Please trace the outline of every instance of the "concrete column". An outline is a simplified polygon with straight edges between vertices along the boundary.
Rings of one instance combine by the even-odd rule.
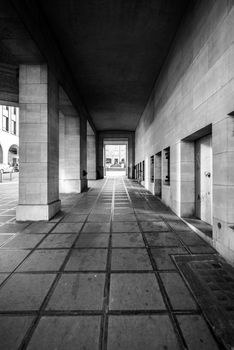
[[[81,117],[80,120],[80,171],[81,187],[81,191],[85,191],[87,188],[87,120],[85,117]]]
[[[149,190],[150,189],[149,185],[150,187],[150,168],[149,170],[150,164],[150,157],[147,157],[146,155],[145,160],[145,179],[144,184],[145,188]]]
[[[87,178],[89,180],[96,180],[96,138],[95,134],[90,126],[88,122],[87,123],[87,173],[88,171]]]
[[[59,147],[59,126],[58,103],[58,85],[56,79],[48,69],[46,65],[20,65],[19,78],[19,99],[20,107],[19,130],[20,139],[19,143],[20,155],[19,194],[19,203],[17,207],[16,216],[17,220],[48,220],[56,214],[60,209],[59,190],[58,172],[59,166],[59,156],[58,151]]]
[[[228,117],[212,125],[213,161],[213,234],[214,244],[217,250],[234,264],[234,200],[233,202],[234,194],[234,136],[234,117]]]
[[[127,146],[128,152],[128,174],[127,172],[128,178],[133,179],[134,177],[134,173],[135,155],[135,133],[133,132],[131,133],[129,133],[128,138],[128,148]]]
[[[59,106],[60,110],[59,117],[59,191],[62,193],[79,193],[87,187],[87,180],[83,171],[86,171],[87,155],[86,147],[87,149],[86,125],[86,118],[80,118],[77,112],[71,103],[64,91],[60,87],[59,100]]]
[[[181,141],[180,144],[180,210],[179,215],[182,217],[193,217],[195,214],[195,149],[193,141]]]
[[[162,191],[162,152],[158,152],[155,156],[155,167],[154,171],[155,185],[154,194],[157,196],[161,197]]]

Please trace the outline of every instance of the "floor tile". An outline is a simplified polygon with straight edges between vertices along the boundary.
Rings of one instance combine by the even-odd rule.
[[[123,214],[117,215],[118,214],[114,215],[113,221],[116,222],[133,222],[131,221],[135,222],[136,220],[136,216],[134,214],[130,214],[122,215]]]
[[[205,245],[200,245],[188,246],[192,254],[207,254],[216,253],[216,252],[212,247],[207,244],[203,244]]]
[[[0,223],[9,221],[10,219],[14,218],[14,214],[13,216],[5,215],[0,215]]]
[[[204,240],[203,240],[194,232],[178,232],[177,234],[181,240],[182,240],[184,244],[189,245],[203,245],[205,244]]]
[[[145,233],[145,236],[150,247],[151,246],[181,246],[181,244],[174,232],[150,232]]]
[[[114,215],[121,215],[134,214],[134,210],[131,208],[122,208],[124,209],[119,208],[115,208],[114,211]]]
[[[165,307],[158,284],[156,278],[154,274],[139,273],[133,274],[130,273],[126,274],[111,274],[110,293],[110,310],[160,310],[165,309]]]
[[[24,259],[29,253],[29,251],[23,250],[19,251],[13,250],[1,250],[0,253],[0,272],[12,272]]]
[[[82,227],[83,223],[60,223],[53,229],[52,233],[79,233],[79,232]]]
[[[12,224],[7,224],[0,226],[0,233],[16,233],[21,231],[27,226],[28,226],[29,223],[14,223]]]
[[[12,235],[6,235],[2,234],[4,235],[0,235],[0,245],[4,244],[6,241],[12,237],[14,236]]]
[[[147,252],[146,249],[137,249],[133,248],[135,249],[113,249],[112,251],[111,264],[111,269],[114,270],[152,270],[152,266]]]
[[[100,233],[96,234],[89,234],[85,233],[80,235],[77,242],[76,243],[75,247],[78,248],[107,248],[109,243],[109,235],[105,233],[103,234]]]
[[[107,349],[110,350],[144,350],[142,349],[151,350],[156,350],[160,349],[175,350],[180,349],[177,339],[170,320],[167,315],[133,315],[129,316],[109,316],[108,333],[108,344]]]
[[[73,214],[78,214],[78,215],[82,214],[82,215],[84,214],[88,215],[90,211],[90,210],[89,208],[85,208],[75,207],[69,210],[69,212],[71,212]]]
[[[57,317],[52,316],[48,317],[42,317],[26,350],[48,350],[48,343],[50,349],[89,350],[98,350],[99,346],[99,338],[101,318],[100,316],[64,316]]]
[[[10,249],[28,249],[33,248],[46,236],[43,234],[29,234],[31,235],[25,234],[18,234],[11,240],[6,244],[5,244],[3,248]]]
[[[37,233],[46,234],[50,232],[52,230],[56,223],[40,222],[35,222],[31,224],[26,228],[24,229],[22,233],[35,234]]]
[[[70,257],[65,267],[66,272],[67,271],[95,271],[104,270],[106,269],[107,253],[107,249],[74,249],[72,252]]]
[[[82,232],[93,233],[109,233],[110,231],[110,223],[86,223],[82,231]]]
[[[162,217],[158,214],[156,214],[153,212],[151,213],[138,213],[136,214],[138,221],[162,221]]]
[[[140,232],[138,224],[135,222],[113,222],[112,227],[112,231],[115,232]]]
[[[11,316],[3,315],[5,316],[0,316],[0,349],[5,350],[17,350],[19,347],[22,341],[24,336],[33,322],[34,318],[33,316]]]
[[[169,297],[173,309],[187,310],[197,309],[197,306],[189,291],[184,282],[178,273],[161,273],[160,275],[167,293]]]
[[[0,227],[0,233],[16,233],[21,231],[30,224],[26,222],[24,223],[13,223],[5,224],[1,226]]]
[[[166,270],[169,269],[176,269],[176,267],[171,258],[171,255],[176,254],[188,254],[186,250],[184,248],[178,247],[173,247],[167,248],[164,247],[160,248],[151,248],[151,252],[156,264],[158,269]]]
[[[24,262],[17,270],[17,272],[22,271],[58,271],[60,268],[65,258],[68,253],[68,250],[35,250]]]
[[[87,222],[104,223],[106,222],[109,223],[111,218],[109,214],[90,214],[88,217],[88,218]]]
[[[4,286],[0,290],[0,311],[13,311],[34,310],[38,310],[42,303],[54,279],[55,275],[51,274],[15,274],[11,276]]]
[[[42,242],[38,247],[39,248],[70,248],[74,242],[77,238],[77,235],[73,234],[49,234]]]
[[[103,305],[104,292],[105,276],[104,274],[87,274],[73,273],[71,274],[64,274],[60,279],[48,303],[47,310],[101,310]]]
[[[63,218],[62,223],[70,223],[85,222],[86,219],[88,215],[86,214],[69,214],[67,215]]]
[[[65,211],[64,213],[61,209],[55,216],[50,219],[50,223],[55,223],[55,224],[61,221],[62,217],[63,218],[65,214]]]
[[[219,348],[216,343],[212,335],[211,334],[209,329],[203,318],[199,315],[178,315],[177,318],[181,329],[189,350],[218,350]]]
[[[117,234],[113,234],[112,237],[112,247],[144,247],[145,245],[141,234],[139,233],[121,233]]]
[[[9,274],[5,273],[0,273],[0,283],[1,285],[3,281],[7,278]]]
[[[90,213],[93,214],[102,214],[111,215],[111,209],[109,208],[103,208],[101,209],[97,207],[94,207],[91,211]]]
[[[191,230],[188,225],[185,224],[182,220],[178,219],[179,220],[169,220],[167,221],[169,225],[173,228],[173,230],[181,232],[191,232]]]
[[[178,220],[178,216],[174,213],[170,211],[166,212],[163,212],[162,210],[161,214],[164,219],[164,220],[169,221],[169,220],[173,221],[177,221]]]
[[[149,221],[145,222],[140,222],[141,227],[143,232],[155,232],[160,231],[164,232],[169,231],[168,226],[162,221],[156,221],[152,222]]]

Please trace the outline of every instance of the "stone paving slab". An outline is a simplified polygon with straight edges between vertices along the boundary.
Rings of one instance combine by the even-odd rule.
[[[145,349],[213,349],[220,348],[220,343],[204,317],[200,306],[183,277],[182,273],[178,268],[173,257],[192,256],[191,251],[198,252],[205,258],[207,251],[211,252],[209,245],[200,238],[175,215],[150,193],[134,182],[125,178],[108,179],[91,183],[95,186],[83,194],[61,195],[62,207],[60,212],[48,222],[36,222],[18,223],[14,220],[9,224],[0,221],[0,238],[3,242],[0,248],[0,349],[60,349],[64,350],[77,349],[99,350],[126,349],[140,350]],[[3,206],[2,217],[8,210],[13,216],[17,202],[11,194],[8,205],[4,201],[7,197],[1,197]],[[215,290],[217,301],[226,296],[231,300],[233,292],[230,287],[223,295],[220,285],[220,290]],[[211,277],[204,273],[202,275],[208,284]],[[213,290],[215,286],[211,283],[209,287]],[[223,299],[223,307],[227,306]]]
[[[84,233],[82,233],[79,237],[75,245],[76,248],[107,248],[109,244],[109,235],[105,233],[102,234],[102,233],[97,234],[93,233],[92,235]]]
[[[111,275],[110,290],[110,310],[161,310],[165,309],[165,305],[160,291],[159,286],[154,274],[147,274],[143,273],[133,274],[130,273],[126,274],[115,274]]]
[[[134,248],[130,249],[114,249],[112,250],[111,259],[111,270],[127,270],[125,271],[131,270],[129,271],[136,270],[152,270],[152,265],[146,249],[141,249]]]
[[[71,255],[65,267],[66,272],[67,271],[95,271],[106,270],[107,258],[107,249],[97,249],[92,248],[88,249],[74,249],[71,253]]]
[[[50,274],[13,274],[0,289],[0,312],[5,311],[23,311],[38,310],[40,307],[56,275]]]
[[[146,316],[133,315],[129,316],[109,316],[109,326],[108,343],[107,350],[115,350],[119,349],[124,350],[138,350],[143,349],[152,350],[159,349],[176,350],[180,348],[177,340],[170,320],[167,315],[148,315]]]
[[[38,271],[58,271],[60,268],[65,258],[68,253],[68,250],[36,250],[27,258],[26,259],[17,270],[17,272],[24,272],[29,271],[33,272]]]
[[[105,279],[105,274],[86,274],[74,273],[72,274],[63,274],[56,287],[54,292],[51,297],[48,305],[46,310],[101,310],[103,305],[103,295]]]
[[[0,272],[12,272],[26,257],[30,252],[31,251],[21,250],[16,250],[18,251],[10,250],[1,250],[0,253]]]
[[[2,315],[4,316],[0,316],[0,341],[1,349],[4,350],[17,350],[19,347],[25,335],[32,323],[35,318],[34,316],[24,316],[10,315],[12,316]]]
[[[48,343],[50,349],[88,350],[99,350],[99,338],[101,318],[100,316],[61,316],[59,317],[53,316],[42,317],[36,330],[32,338],[29,343],[28,350],[48,350]]]

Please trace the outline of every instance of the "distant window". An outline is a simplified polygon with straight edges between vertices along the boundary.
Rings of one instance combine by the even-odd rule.
[[[145,180],[145,161],[143,161],[142,164],[142,176],[144,182]]]
[[[2,124],[2,126],[3,130],[9,132],[9,107],[5,106],[3,106]]]
[[[151,156],[150,163],[150,180],[153,184],[154,180],[154,156]]]
[[[11,116],[11,133],[15,135],[16,135],[16,114],[13,113]]]
[[[163,154],[164,152],[163,167],[164,181],[164,185],[170,185],[170,147],[169,147],[165,149],[164,150]]]

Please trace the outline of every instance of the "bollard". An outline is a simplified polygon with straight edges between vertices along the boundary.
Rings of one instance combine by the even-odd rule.
[[[0,183],[4,182],[3,181],[3,173],[4,172],[0,171]]]
[[[13,172],[11,170],[10,175],[10,181],[12,181],[12,174]]]

